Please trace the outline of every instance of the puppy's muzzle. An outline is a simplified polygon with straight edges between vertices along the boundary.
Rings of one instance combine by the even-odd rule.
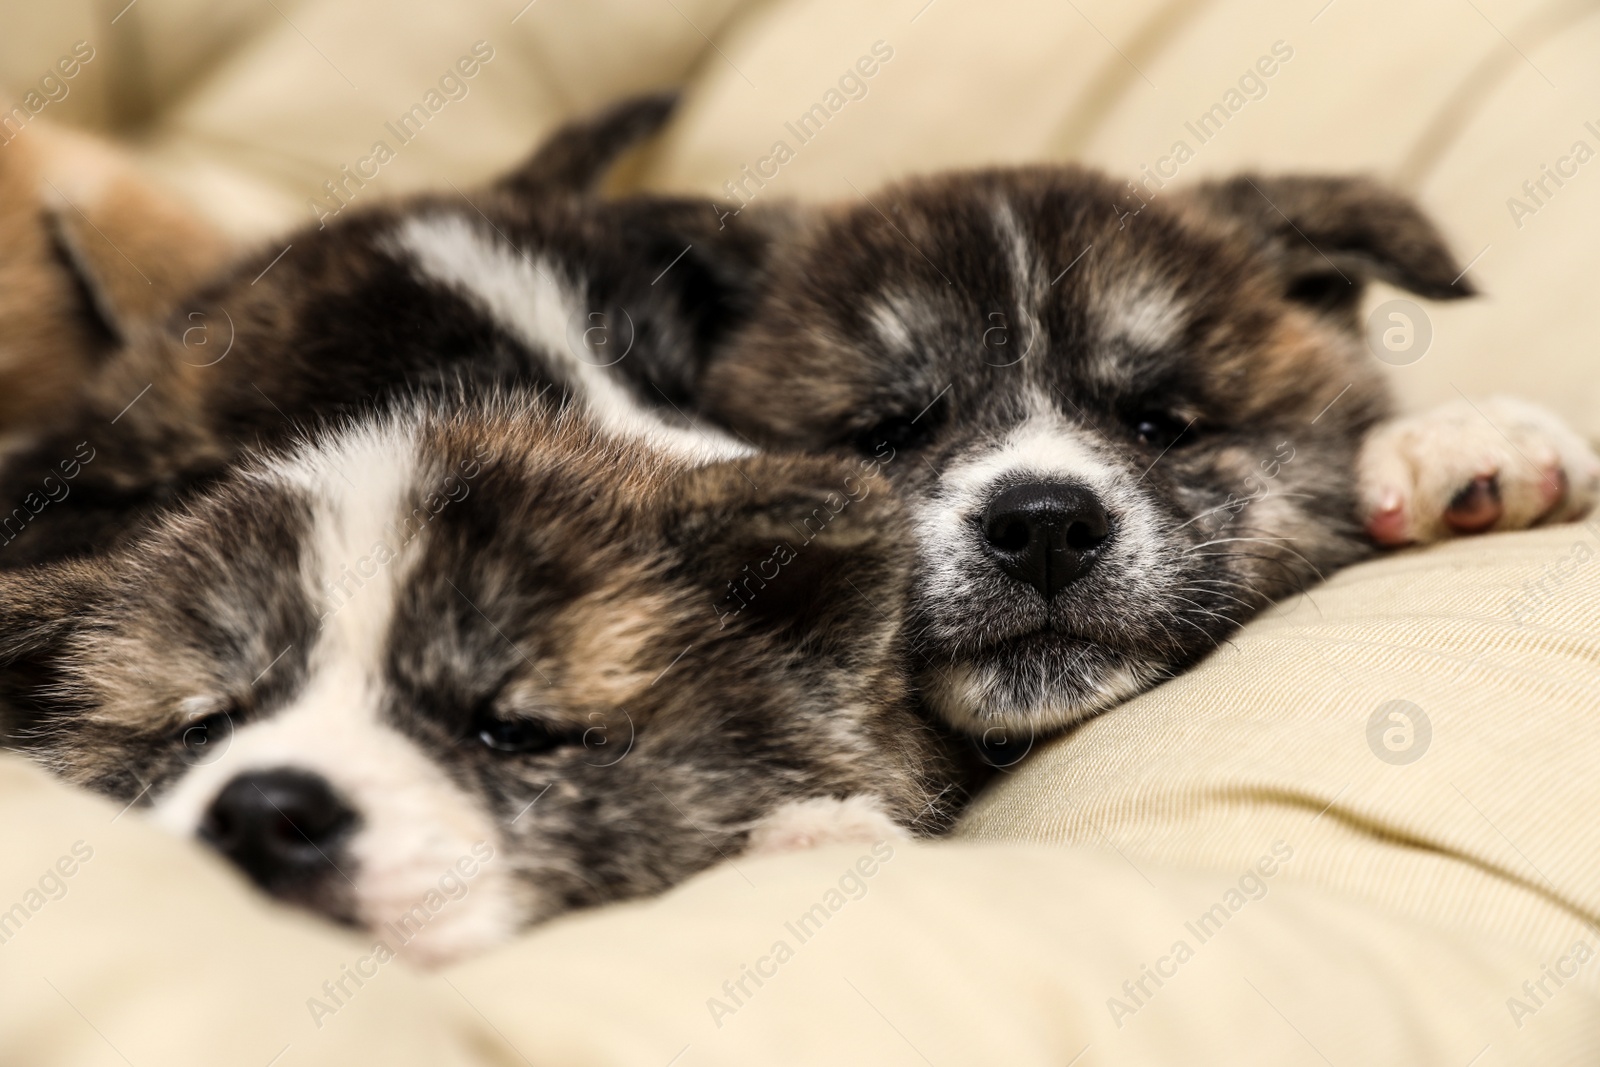
[[[276,896],[298,898],[314,891],[320,882],[338,874],[334,856],[359,819],[323,777],[297,770],[279,769],[243,774],[224,787],[207,810],[198,832],[200,838],[243,869],[257,885]]]
[[[1038,590],[1048,602],[1094,567],[1111,535],[1110,518],[1098,497],[1086,487],[1075,483],[1037,481],[1011,485],[993,496],[981,517],[984,549],[1003,573]]]

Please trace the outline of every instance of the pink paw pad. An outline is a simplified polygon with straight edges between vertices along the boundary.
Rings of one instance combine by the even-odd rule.
[[[1537,484],[1541,502],[1541,515],[1547,514],[1558,506],[1568,496],[1569,484],[1565,470],[1559,462],[1546,465],[1542,470]]]
[[[1487,474],[1478,476],[1452,498],[1445,514],[1445,520],[1455,530],[1462,533],[1475,533],[1489,530],[1504,514],[1497,474]]]
[[[1378,506],[1367,518],[1365,525],[1368,535],[1377,543],[1388,546],[1397,546],[1409,543],[1411,539],[1407,529],[1407,521],[1403,499],[1398,491],[1389,490],[1384,493]]]

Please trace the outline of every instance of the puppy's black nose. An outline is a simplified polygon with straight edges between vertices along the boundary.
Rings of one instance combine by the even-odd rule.
[[[231,781],[212,802],[201,823],[198,836],[242,868],[262,888],[279,895],[294,896],[302,888],[337,871],[333,855],[358,820],[355,813],[340,798],[326,780],[317,775],[289,769],[245,773]]]
[[[1065,482],[1029,482],[1008,487],[992,498],[983,515],[983,532],[988,553],[1004,573],[1037,589],[1048,600],[1082,576],[1093,566],[1110,534],[1109,517],[1097,496],[1084,486]]]

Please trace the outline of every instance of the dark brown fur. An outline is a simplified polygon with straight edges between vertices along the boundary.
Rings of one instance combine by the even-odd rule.
[[[521,902],[516,925],[575,908],[657,891],[743,848],[749,834],[787,801],[872,794],[899,825],[927,834],[947,827],[962,798],[958,748],[914,713],[897,655],[906,567],[902,512],[883,482],[857,462],[770,455],[705,464],[600,434],[583,418],[528,399],[422,407],[327,434],[286,454],[248,462],[153,528],[139,546],[90,561],[68,561],[0,577],[0,646],[10,702],[26,712],[25,749],[71,781],[161,813],[190,775],[255,769],[256,743],[282,716],[314,714],[300,758],[326,776],[365,821],[381,820],[381,805],[339,776],[375,756],[362,738],[404,739],[483,816]],[[412,451],[419,458],[394,517],[421,507],[431,486],[458,487],[397,549],[396,559],[344,596],[306,578],[334,570],[319,535],[342,498],[361,499],[382,465]],[[327,869],[268,889],[340,919],[373,926],[390,916],[368,891],[384,869],[362,870],[360,849],[341,839],[325,842]],[[370,723],[354,734],[316,687],[348,658],[337,640],[346,625],[390,602]],[[724,603],[730,581],[784,545],[789,559],[734,613]],[[487,749],[478,736],[499,721],[521,722],[545,740],[525,753]],[[406,831],[410,848],[430,839],[424,824]],[[377,433],[377,452],[359,443]]]
[[[680,421],[693,415],[692,386],[705,353],[748,313],[760,281],[767,237],[753,224],[722,223],[710,201],[644,196],[602,201],[590,189],[621,150],[665,121],[672,98],[645,96],[563,131],[516,171],[485,189],[429,195],[347,211],[321,228],[310,226],[252,254],[180,301],[166,318],[136,332],[93,378],[84,407],[64,426],[0,467],[0,568],[94,551],[126,541],[147,517],[185,498],[253,447],[280,444],[298,432],[421,391],[533,386],[567,397],[577,386],[550,355],[579,345],[592,317],[628,355],[609,370],[638,404]],[[391,246],[398,226],[413,219],[436,219],[473,228],[518,262],[555,264],[581,304],[567,336],[532,341],[514,334],[465,295],[424,276]],[[18,508],[84,441],[95,454],[67,498],[44,509]]]
[[[1436,229],[1407,201],[1366,180],[1242,177],[1140,205],[1107,177],[1073,166],[1043,166],[915,178],[852,203],[782,217],[795,227],[774,255],[771,284],[752,322],[707,370],[704,407],[749,437],[773,446],[878,455],[921,519],[910,638],[927,699],[950,720],[978,732],[995,723],[1059,728],[1192,664],[1262,606],[1371,551],[1356,519],[1354,460],[1363,435],[1389,410],[1389,394],[1377,363],[1360,342],[1355,315],[1366,280],[1377,276],[1435,298],[1471,294]],[[979,530],[986,503],[1007,487],[1040,479],[1107,495],[1111,532],[1092,571],[1049,600],[991,564]],[[1004,451],[1025,430],[1032,444]]]

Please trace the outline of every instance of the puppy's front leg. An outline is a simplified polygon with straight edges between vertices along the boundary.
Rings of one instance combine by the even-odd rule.
[[[1454,401],[1422,413],[1393,419],[1377,427],[1365,440],[1358,463],[1360,517],[1373,541],[1386,546],[1430,543],[1465,534],[1526,528],[1543,523],[1569,521],[1588,513],[1600,497],[1600,456],[1556,415],[1539,406],[1502,395],[1477,402]]]
[[[841,843],[870,844],[882,841],[908,840],[911,834],[888,814],[880,797],[859,793],[844,799],[821,797],[784,803],[757,822],[750,834],[745,851],[745,855],[770,855]]]

